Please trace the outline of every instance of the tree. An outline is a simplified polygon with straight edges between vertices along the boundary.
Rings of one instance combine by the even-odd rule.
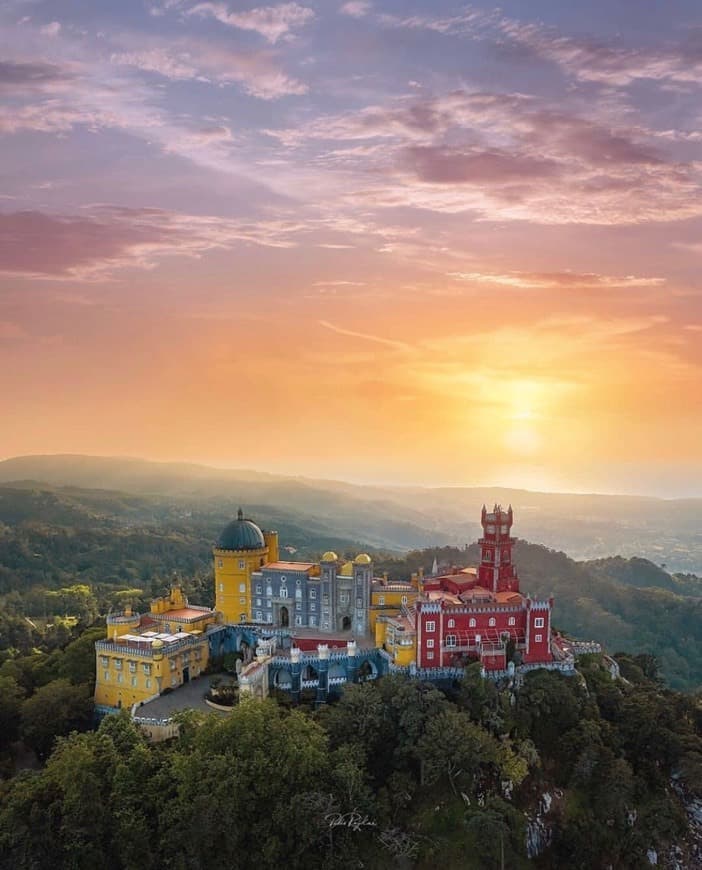
[[[92,721],[93,707],[92,698],[89,686],[73,686],[68,680],[58,679],[42,687],[31,697],[23,703],[21,717],[21,734],[26,743],[42,758],[47,758],[57,736],[65,736],[74,730],[83,730],[89,727]]]
[[[17,738],[21,719],[21,707],[25,692],[11,676],[0,676],[0,750],[4,749]]]

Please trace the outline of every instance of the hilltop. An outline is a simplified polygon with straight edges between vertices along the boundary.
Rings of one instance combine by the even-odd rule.
[[[63,612],[79,617],[105,611],[128,596],[138,604],[160,591],[174,571],[183,578],[194,600],[212,605],[211,546],[219,531],[234,515],[238,498],[231,496],[159,496],[33,483],[0,485],[0,610],[34,620],[52,615],[60,602]],[[692,575],[673,574],[646,559],[614,557],[592,561],[577,561],[560,551],[520,538],[514,553],[524,591],[540,597],[555,595],[555,625],[580,637],[600,640],[612,651],[653,653],[659,658],[663,675],[672,687],[690,690],[702,685],[702,639],[698,633],[702,618],[702,580]],[[373,551],[377,570],[405,579],[420,566],[428,570],[436,556],[440,562],[462,565],[478,562],[478,547],[453,546],[431,530],[397,520],[393,505],[384,505],[382,533],[365,538],[363,532],[374,524],[373,517],[360,515],[363,509],[370,512],[369,501],[345,503],[348,528],[331,512],[326,517],[267,504],[262,499],[249,510],[265,526],[278,528],[282,547],[295,559],[316,559],[327,548],[352,556],[364,549]],[[402,537],[420,543],[408,552],[396,543]],[[465,535],[475,540],[478,530],[471,525]],[[387,535],[395,546],[382,545]]]

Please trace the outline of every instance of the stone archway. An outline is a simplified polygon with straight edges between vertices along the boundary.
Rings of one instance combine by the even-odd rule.
[[[342,625],[341,627],[343,631],[347,631],[351,629],[352,623],[352,619],[348,616],[344,616],[342,620]]]
[[[289,627],[290,618],[289,611],[287,606],[280,606],[279,616],[280,622],[281,627]]]

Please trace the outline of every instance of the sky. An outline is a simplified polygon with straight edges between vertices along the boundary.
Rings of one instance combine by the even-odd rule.
[[[29,453],[85,453],[179,460],[367,482],[518,486],[546,489],[702,496],[702,5],[696,0],[559,2],[548,0],[462,5],[442,0],[254,3],[187,0],[5,0],[0,13],[0,458]]]

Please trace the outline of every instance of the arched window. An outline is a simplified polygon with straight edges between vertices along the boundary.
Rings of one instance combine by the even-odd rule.
[[[509,617],[509,618],[508,622],[509,626],[514,626],[516,621],[515,622],[515,617]]]
[[[449,619],[448,622],[448,628],[454,628],[455,626],[455,620],[453,619]]]
[[[270,597],[271,597],[273,593],[272,586],[269,582],[266,588],[266,595]]]
[[[489,626],[491,627],[495,627],[496,623],[496,619],[493,617],[492,616],[489,620]]]
[[[469,627],[471,628],[475,628],[476,626],[476,620],[475,618],[471,618],[469,622]]]

